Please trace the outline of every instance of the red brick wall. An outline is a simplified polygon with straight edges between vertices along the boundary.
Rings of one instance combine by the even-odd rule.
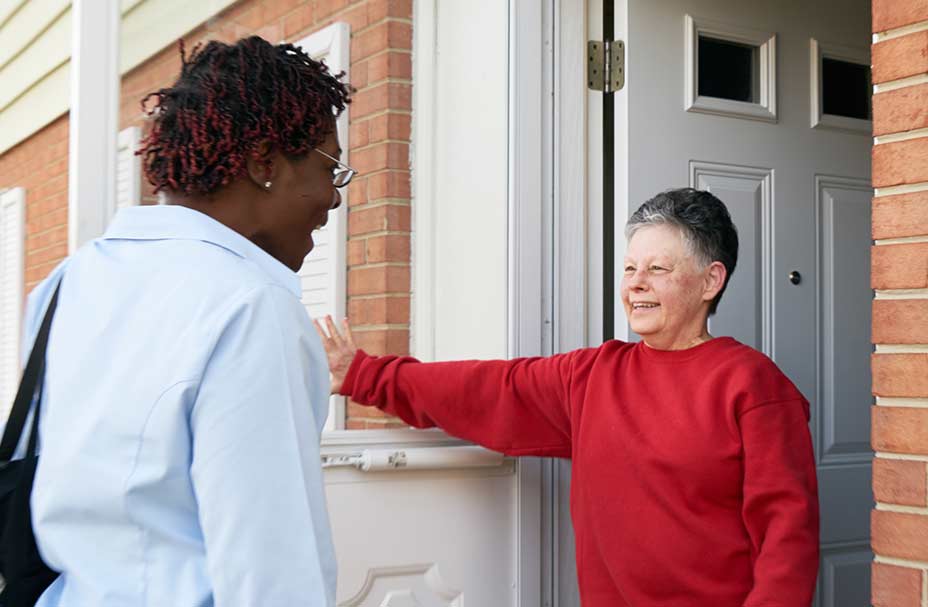
[[[412,0],[241,0],[183,38],[189,49],[197,42],[210,39],[230,41],[255,33],[271,41],[296,41],[338,20],[351,25],[350,81],[357,90],[349,110],[349,162],[361,172],[350,185],[348,223],[348,308],[359,345],[372,353],[408,353],[409,342],[410,292],[410,209],[409,154],[411,111],[411,86]],[[44,277],[67,253],[67,115],[0,156],[0,187],[23,186],[27,187],[27,219],[26,268],[27,290]],[[139,103],[146,93],[171,84],[181,67],[177,47],[173,44],[124,76],[121,87],[120,129],[145,123]],[[349,404],[347,427],[354,429],[392,427],[400,424],[375,410]],[[142,183],[143,203],[155,203],[150,186]]]
[[[68,245],[67,221],[68,205],[68,118],[66,114],[0,156],[0,189],[15,187],[25,187],[26,194],[25,282],[27,291],[44,278],[67,253]]]
[[[873,28],[878,37],[872,48],[874,93],[873,102],[875,144],[873,150],[873,184],[876,189],[873,205],[872,287],[878,292],[873,303],[872,338],[877,350],[872,358],[873,392],[878,401],[872,412],[872,445],[877,454],[873,470],[873,488],[877,506],[872,515],[872,547],[877,559],[873,566],[872,599],[874,607],[928,607],[928,407],[928,203],[928,133],[921,130],[928,128],[928,3],[924,0],[873,0]]]

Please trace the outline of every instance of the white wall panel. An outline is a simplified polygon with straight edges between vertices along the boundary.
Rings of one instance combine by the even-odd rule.
[[[417,33],[417,42],[435,46],[415,53],[413,132],[413,301],[413,352],[424,359],[483,358],[507,356],[508,230],[508,4],[494,0],[468,2],[436,1],[433,20],[416,25],[428,31]]]

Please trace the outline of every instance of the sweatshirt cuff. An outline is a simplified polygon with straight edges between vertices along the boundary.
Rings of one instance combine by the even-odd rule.
[[[345,396],[351,396],[354,388],[355,381],[360,370],[361,365],[365,359],[370,358],[363,350],[358,349],[340,388],[339,394]]]

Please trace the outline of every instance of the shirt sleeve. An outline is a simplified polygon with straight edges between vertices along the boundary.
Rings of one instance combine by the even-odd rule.
[[[541,358],[487,361],[467,361],[423,363],[411,357],[384,356],[375,358],[359,350],[343,383],[342,393],[358,403],[375,406],[417,428],[440,427],[452,435],[478,443],[490,449],[512,455],[571,457],[570,390],[570,372],[574,353]]]
[[[814,456],[808,424],[808,403],[802,399],[769,403],[748,410],[741,415],[740,422],[744,452],[744,495],[743,518],[751,540],[755,559],[753,588],[745,602],[744,607],[797,607],[810,605],[816,584],[819,562],[819,507]]]
[[[304,605],[315,607],[334,605],[335,562],[325,504],[319,454],[319,435],[323,423],[313,411],[311,399],[328,394],[328,369],[316,334],[297,316],[306,314],[290,292],[275,286],[266,286],[251,294],[224,325],[205,369],[191,413],[193,451],[191,472],[205,544],[207,568],[217,606],[276,605]],[[322,386],[309,385],[311,378],[325,382]]]

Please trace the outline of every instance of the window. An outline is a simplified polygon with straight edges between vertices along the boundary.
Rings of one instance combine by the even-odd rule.
[[[9,413],[19,383],[21,372],[20,349],[24,291],[25,189],[15,188],[0,193],[0,414],[5,421]]]
[[[319,318],[329,314],[336,320],[346,316],[346,285],[347,211],[348,201],[346,188],[342,193],[342,204],[337,210],[330,212],[328,224],[314,235],[315,246],[298,273],[301,279],[303,292],[302,300],[312,318]],[[332,73],[345,72],[347,77],[349,69],[350,29],[347,23],[336,23],[295,43],[315,59],[325,62]],[[345,399],[341,397],[332,397],[325,430],[338,430],[344,428],[345,416]],[[346,111],[336,120],[340,144],[343,150],[341,161],[348,163],[348,112]]]
[[[811,99],[811,127],[845,130],[869,134],[872,130],[871,113],[871,81],[869,53],[867,49],[856,49],[821,43],[815,39],[811,39],[810,47]]]
[[[685,15],[685,65],[685,111],[704,113],[772,122],[776,122],[776,38],[774,34],[697,18]]]
[[[755,46],[722,40],[700,35],[698,45],[698,78],[697,95],[750,103],[756,103],[758,96],[759,48]]]

